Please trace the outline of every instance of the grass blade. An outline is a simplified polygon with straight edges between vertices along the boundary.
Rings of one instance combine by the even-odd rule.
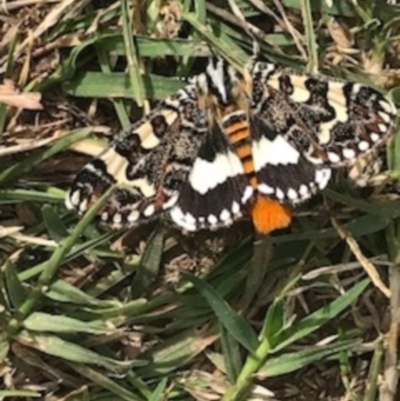
[[[192,275],[185,273],[184,275],[195,287],[207,301],[209,305],[217,316],[220,322],[237,341],[250,352],[252,352],[256,349],[258,342],[256,334],[246,320],[235,312],[228,304],[218,293],[214,288],[204,281]]]

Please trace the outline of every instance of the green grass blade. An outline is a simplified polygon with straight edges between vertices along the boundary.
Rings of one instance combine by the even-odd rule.
[[[43,221],[51,238],[55,241],[58,242],[64,238],[68,236],[68,232],[64,224],[57,213],[51,205],[45,205],[42,210]]]
[[[277,345],[270,352],[277,352],[310,334],[315,331],[342,312],[348,307],[360,296],[370,283],[370,279],[364,279],[329,304],[308,315],[285,332],[282,333],[277,341]]]
[[[100,98],[130,98],[134,99],[133,88],[128,76],[124,73],[83,72],[64,84],[63,89],[70,95],[79,97]],[[145,88],[146,96],[151,99],[162,99],[174,93],[182,87],[184,83],[176,79],[148,74],[143,76],[143,83]]]
[[[200,293],[207,301],[209,305],[217,316],[220,322],[237,341],[250,352],[254,351],[258,343],[257,337],[252,328],[244,318],[237,314],[219,294],[214,288],[204,281],[185,272],[184,277],[191,282]]]
[[[237,342],[229,333],[222,324],[220,324],[221,342],[222,353],[224,358],[224,361],[228,378],[233,383],[236,379],[240,371],[242,366],[242,362],[240,353],[240,349]]]
[[[19,280],[17,272],[14,264],[10,260],[6,260],[4,267],[4,275],[7,292],[10,300],[14,308],[20,307],[26,299],[27,291],[22,285],[21,281]]]
[[[317,44],[316,37],[314,32],[313,23],[310,0],[301,0],[302,5],[301,7],[304,25],[305,30],[305,34],[308,52],[308,56],[307,71],[313,73],[318,73],[318,59]]]
[[[149,398],[149,401],[162,401],[165,399],[164,394],[168,380],[167,378],[163,378],[158,384],[156,388]]]
[[[106,389],[114,395],[110,399],[110,401],[117,399],[128,401],[146,401],[145,399],[137,395],[124,387],[105,375],[90,368],[86,366],[75,363],[68,363],[69,367],[70,367],[84,377],[85,377],[102,388]]]
[[[97,321],[91,322],[86,322],[73,318],[67,316],[53,315],[41,312],[33,312],[28,318],[24,320],[23,325],[27,330],[38,332],[65,333],[78,333],[105,334],[113,332],[104,322]]]
[[[262,380],[271,377],[287,374],[298,370],[329,357],[333,355],[338,355],[340,352],[349,350],[358,342],[354,340],[346,340],[323,346],[307,346],[307,348],[301,351],[291,353],[287,353],[275,358],[270,358],[260,369],[257,374],[257,377]]]
[[[128,64],[128,73],[130,80],[134,97],[139,107],[143,106],[145,98],[145,94],[141,75],[140,70],[139,61],[137,55],[137,49],[134,40],[132,29],[132,22],[130,18],[130,4],[129,0],[121,0],[121,13],[123,29],[123,33],[126,51],[127,62]]]
[[[145,363],[137,360],[133,361],[120,361],[103,356],[95,352],[80,345],[64,340],[59,337],[52,335],[29,333],[23,331],[19,335],[14,338],[21,343],[45,353],[62,359],[66,361],[77,362],[84,364],[96,365],[104,368],[116,374],[122,374],[127,372],[132,366],[141,366]]]

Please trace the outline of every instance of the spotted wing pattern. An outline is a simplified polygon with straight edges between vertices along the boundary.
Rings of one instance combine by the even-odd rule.
[[[135,124],[129,132],[116,140],[115,144],[96,159],[86,165],[76,178],[67,196],[67,206],[83,213],[113,184],[118,184],[118,188],[102,212],[101,219],[115,227],[135,225],[163,214],[184,230],[214,229],[229,225],[246,214],[250,214],[258,231],[267,232],[290,224],[290,211],[284,204],[297,205],[328,185],[332,168],[354,165],[355,158],[369,153],[384,143],[392,131],[396,112],[392,103],[376,90],[367,86],[311,75],[295,73],[272,63],[255,61],[248,64],[243,73],[237,72],[222,59],[210,59],[205,72],[193,78],[187,86],[168,98],[149,115]]]
[[[178,201],[170,213],[172,220],[178,225],[189,231],[196,231],[203,228],[214,229],[230,225],[243,216],[243,205],[248,204],[253,195],[253,190],[248,181],[241,160],[227,140],[219,125],[214,125],[205,139],[194,162],[187,181],[182,184]]]
[[[393,105],[379,92],[367,86],[334,80],[312,75],[300,75],[271,63],[256,62],[250,67],[253,83],[250,111],[253,129],[253,150],[257,173],[260,179],[259,191],[270,196],[274,196],[282,202],[297,203],[306,199],[328,184],[331,167],[350,166],[360,154],[368,153],[383,143],[392,131],[396,111]],[[299,175],[309,178],[308,182],[296,179]]]
[[[69,208],[76,209],[81,213],[87,210],[111,185],[118,184],[118,187],[103,210],[101,216],[102,221],[116,227],[123,225],[132,225],[152,218],[172,207],[178,198],[181,184],[185,182],[200,148],[207,126],[204,113],[199,109],[194,86],[188,85],[166,100],[149,115],[135,124],[128,133],[117,139],[114,145],[97,158],[87,164],[77,176],[67,196],[66,203]]]

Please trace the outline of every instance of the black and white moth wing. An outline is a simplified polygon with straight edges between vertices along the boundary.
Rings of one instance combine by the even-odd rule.
[[[113,194],[101,213],[101,220],[115,227],[134,225],[157,216],[171,207],[177,200],[180,185],[185,181],[200,147],[207,124],[205,115],[198,107],[194,86],[188,85],[166,100],[150,114],[135,124],[129,133],[118,138],[113,145],[97,158],[87,164],[76,177],[66,198],[66,206],[83,214],[111,185],[117,185],[118,189]]]
[[[276,133],[274,125],[259,115],[250,117],[250,130],[252,138],[252,151],[254,166],[258,184],[258,191],[262,194],[276,199],[283,203],[297,204],[308,199],[317,192],[325,188],[330,180],[331,174],[331,167],[313,163],[304,156],[301,150],[294,144],[289,142],[283,134]]]
[[[364,154],[383,144],[392,132],[396,116],[396,109],[393,103],[375,89],[365,85],[338,80],[310,74],[301,74],[279,67],[271,63],[255,63],[250,67],[254,83],[252,103],[256,112],[262,110],[265,104],[275,102],[276,108],[269,108],[269,113],[263,113],[265,118],[271,119],[288,140],[303,150],[305,156],[313,163],[325,163],[335,167],[350,165],[360,154]]]
[[[248,204],[253,195],[253,189],[249,183],[239,156],[235,153],[219,125],[215,123],[210,130],[197,155],[187,180],[181,186],[177,202],[169,213],[174,223],[188,231],[196,231],[202,229],[215,229],[228,226],[243,216],[244,205]]]

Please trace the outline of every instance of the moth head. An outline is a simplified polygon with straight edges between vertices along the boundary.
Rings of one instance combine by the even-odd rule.
[[[238,74],[223,58],[214,56],[209,58],[207,67],[204,73],[199,75],[197,83],[201,93],[207,96],[215,97],[218,103],[224,106],[233,103],[235,99],[234,93],[234,89],[238,82]]]

